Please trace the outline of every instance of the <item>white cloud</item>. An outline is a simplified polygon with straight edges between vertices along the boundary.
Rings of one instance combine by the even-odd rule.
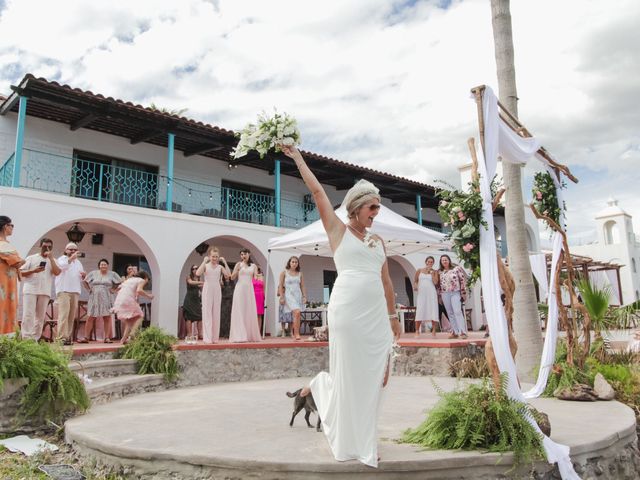
[[[306,2],[291,0],[253,1],[147,0],[103,2],[16,0],[8,2],[0,17],[0,86],[16,82],[27,72],[130,101],[174,108],[189,108],[187,115],[234,130],[272,106],[295,115],[301,123],[305,149],[425,182],[442,179],[457,183],[457,166],[468,161],[466,138],[477,133],[475,105],[468,98],[470,88],[479,84],[496,85],[490,6],[485,0],[454,1],[444,10],[437,1],[341,0]],[[599,2],[537,0],[511,2],[518,88],[520,118],[558,159],[588,176],[588,181],[570,187],[570,224],[590,229],[592,215],[612,193],[619,197],[622,206],[640,222],[640,207],[631,178],[640,166],[637,99],[640,94],[639,29],[640,5],[637,1]]]

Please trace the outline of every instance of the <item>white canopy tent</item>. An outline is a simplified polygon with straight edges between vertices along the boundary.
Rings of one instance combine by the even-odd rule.
[[[445,239],[445,235],[421,226],[416,223],[401,216],[382,204],[380,210],[373,223],[371,232],[380,236],[384,241],[387,255],[403,255],[430,250],[448,250],[450,245]],[[268,251],[276,250],[287,251],[300,255],[332,256],[327,237],[320,219],[310,225],[288,234],[270,239],[268,243]],[[340,207],[335,211],[336,215],[346,223],[348,219],[345,207]]]
[[[425,228],[382,205],[370,231],[378,235],[384,240],[387,256],[399,255],[403,256],[409,254],[435,250],[448,251],[450,247],[450,243],[446,241],[444,234]],[[332,256],[327,236],[322,224],[319,220],[303,228],[285,235],[271,238],[268,243],[267,272],[269,267],[271,250],[289,252],[295,255],[308,255],[328,257]],[[348,219],[346,210],[343,206],[335,210],[336,215],[346,223]],[[265,333],[266,322],[263,322],[263,337]],[[265,294],[268,294],[268,287],[265,283]]]

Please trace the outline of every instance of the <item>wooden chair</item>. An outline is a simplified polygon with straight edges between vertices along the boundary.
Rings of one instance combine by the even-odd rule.
[[[54,313],[54,299],[50,297],[46,310],[45,315],[45,319],[41,336],[44,339],[48,342],[52,342],[55,337],[55,330],[57,327],[57,320]],[[45,336],[45,331],[49,328],[49,332],[48,336]]]
[[[404,333],[414,333],[416,330],[415,318],[416,312],[416,307],[409,307],[404,309],[403,308],[404,322]]]
[[[300,328],[300,334],[307,335],[313,334],[313,328],[322,326],[322,311],[318,310],[316,311],[301,311]]]
[[[83,300],[79,300],[76,313],[76,317],[74,321],[73,332],[72,337],[74,342],[76,342],[79,329],[81,324],[85,325],[88,318],[88,302]],[[96,340],[96,331],[94,327],[91,340]]]

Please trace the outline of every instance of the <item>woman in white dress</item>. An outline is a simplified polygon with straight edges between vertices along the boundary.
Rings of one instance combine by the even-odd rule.
[[[323,429],[335,458],[340,461],[355,459],[374,468],[378,466],[377,423],[382,389],[388,382],[390,353],[394,338],[399,338],[400,326],[395,308],[395,297],[389,273],[382,239],[367,232],[380,208],[378,189],[371,183],[361,180],[347,194],[343,202],[349,217],[347,225],[336,216],[331,203],[321,185],[296,148],[291,146],[282,146],[282,152],[294,160],[306,185],[312,194],[334,255],[334,260],[338,273],[328,306],[330,365],[330,372],[320,372],[302,392],[303,397],[311,391],[323,423]]]
[[[284,270],[280,275],[278,289],[279,300],[284,314],[291,314],[293,319],[293,333],[295,340],[301,340],[300,333],[301,312],[306,303],[307,298],[306,296],[303,277],[298,257],[294,256],[288,260]]]
[[[417,270],[414,279],[414,288],[417,292],[415,323],[416,329],[415,336],[419,337],[422,322],[427,322],[432,331],[432,336],[436,337],[436,327],[439,317],[439,309],[436,285],[437,287],[439,279],[438,271],[432,268],[435,262],[434,257],[428,256],[425,261],[425,267]]]

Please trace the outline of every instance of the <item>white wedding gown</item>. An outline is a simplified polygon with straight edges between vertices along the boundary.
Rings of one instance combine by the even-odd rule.
[[[377,422],[385,369],[390,355],[393,340],[381,278],[381,269],[386,257],[379,241],[372,247],[358,239],[347,229],[334,255],[338,276],[334,285],[328,308],[330,367],[329,373],[321,372],[311,381],[310,386],[323,425],[323,429],[335,458],[340,461],[355,459],[369,466],[377,467]]]

